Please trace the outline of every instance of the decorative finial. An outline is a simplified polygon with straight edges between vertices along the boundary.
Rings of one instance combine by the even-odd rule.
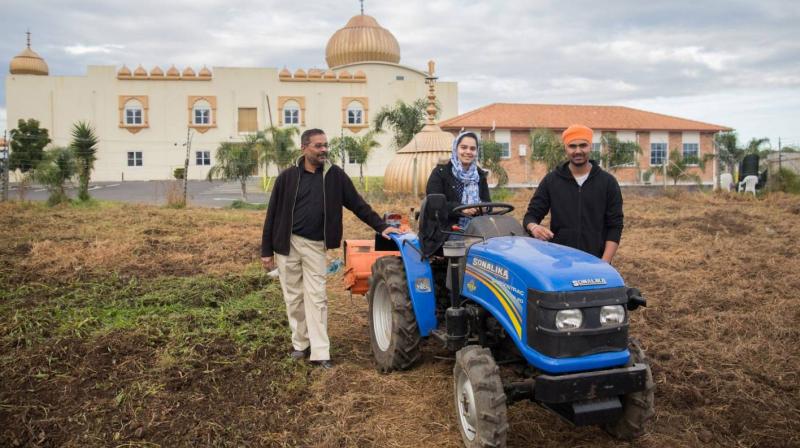
[[[436,114],[437,110],[436,106],[435,83],[437,78],[434,76],[435,64],[433,60],[429,60],[428,65],[429,72],[425,82],[429,85],[428,104],[426,111],[428,115],[427,120],[427,124],[431,125],[435,124]]]
[[[29,28],[26,32],[27,38],[27,46],[29,49],[31,45],[30,40],[31,34],[29,30]]]
[[[434,77],[435,62],[433,60],[429,60],[428,63],[428,72],[430,77]]]
[[[364,0],[360,0],[361,8],[360,6],[361,11],[361,15],[364,15]]]

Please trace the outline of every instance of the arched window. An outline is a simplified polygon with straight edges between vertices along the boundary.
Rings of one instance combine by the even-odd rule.
[[[212,123],[212,109],[210,104],[205,100],[199,100],[194,103],[192,113],[192,124],[199,126],[210,126]]]
[[[283,106],[283,125],[300,125],[300,108],[299,104],[295,101],[287,101]]]
[[[135,99],[130,99],[125,103],[124,110],[124,124],[127,126],[142,126],[144,123],[144,109],[142,104],[139,100]]]
[[[348,105],[346,113],[346,124],[353,125],[361,125],[365,123],[364,116],[364,109],[361,103],[357,101],[353,101]]]

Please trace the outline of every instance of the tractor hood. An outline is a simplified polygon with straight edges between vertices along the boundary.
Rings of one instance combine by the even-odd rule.
[[[563,292],[620,287],[625,283],[619,274],[611,265],[592,255],[576,249],[531,238],[509,236],[492,238],[475,244],[470,247],[467,260],[467,268],[480,271],[520,287],[548,292],[556,291]]]

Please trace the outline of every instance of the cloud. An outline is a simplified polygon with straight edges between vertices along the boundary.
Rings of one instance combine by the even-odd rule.
[[[71,55],[81,55],[99,53],[105,54],[109,54],[117,50],[121,50],[125,48],[123,45],[109,44],[88,46],[86,45],[77,44],[75,45],[63,47],[65,52]]]

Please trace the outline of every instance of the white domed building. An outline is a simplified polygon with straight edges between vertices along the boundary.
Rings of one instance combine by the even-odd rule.
[[[221,142],[242,140],[243,136],[271,126],[297,126],[302,131],[314,127],[324,129],[330,138],[342,135],[362,135],[372,126],[373,118],[383,106],[393,106],[399,99],[409,103],[428,95],[428,72],[401,64],[401,50],[397,39],[371,16],[360,14],[351,18],[344,27],[333,33],[325,48],[326,67],[296,67],[289,61],[280,61],[279,67],[253,67],[249,68],[206,66],[214,61],[200,61],[197,67],[179,67],[165,60],[148,70],[136,60],[120,66],[89,66],[84,76],[52,76],[44,59],[30,48],[30,44],[11,61],[6,79],[8,129],[14,129],[19,119],[35,118],[49,131],[54,145],[68,144],[73,123],[83,119],[93,125],[100,140],[98,156],[92,178],[96,181],[171,179],[174,168],[183,166],[185,153],[176,142],[184,142],[188,127],[194,131],[189,171],[190,179],[203,179],[214,162],[214,151]],[[390,131],[376,137],[381,145],[370,158],[365,170],[365,175],[382,176],[395,154]],[[458,90],[456,82],[441,82],[436,85],[436,95],[441,108],[440,118],[446,119],[458,114]],[[356,164],[345,164],[349,173],[356,173]]]

